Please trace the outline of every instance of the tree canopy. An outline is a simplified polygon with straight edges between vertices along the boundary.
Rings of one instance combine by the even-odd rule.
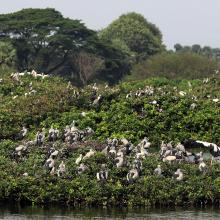
[[[127,56],[112,45],[107,47],[97,36],[96,32],[85,27],[85,25],[78,20],[73,20],[62,16],[60,12],[50,8],[44,9],[33,9],[29,8],[10,14],[0,14],[0,35],[1,39],[12,43],[17,52],[17,57],[16,68],[19,70],[28,70],[35,69],[39,71],[47,73],[60,74],[71,80],[75,80],[75,84],[84,85],[94,78],[93,76],[100,74],[105,79],[109,79],[108,74],[112,75],[112,71],[114,70],[115,79],[109,83],[114,83],[120,80],[121,75],[125,74],[128,70],[129,62],[125,62]],[[101,63],[103,64],[95,67],[94,71],[90,71],[86,77],[87,71],[83,71],[79,64],[88,65],[83,69],[91,70],[93,63],[90,58],[93,53],[95,62]],[[126,72],[121,73],[121,68],[124,64]]]
[[[157,76],[161,76],[166,77],[171,79],[175,78],[176,79],[193,79],[207,77],[212,76],[215,70],[219,68],[219,64],[216,61],[200,55],[198,54],[186,52],[187,53],[164,53],[155,55],[146,61],[144,61],[134,66],[133,71],[129,79],[143,79],[148,77]]]
[[[142,15],[133,12],[131,13],[125,14],[121,16],[116,20],[114,21],[107,27],[100,32],[100,38],[111,41],[119,40],[125,44],[130,51],[130,53],[137,57],[139,59],[144,59],[161,51],[164,47],[162,44],[162,35],[159,29],[153,24],[147,21]]]

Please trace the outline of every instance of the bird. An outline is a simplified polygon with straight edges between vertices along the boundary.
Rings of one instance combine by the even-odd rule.
[[[210,143],[210,142],[195,140],[189,139],[187,140],[182,141],[182,145],[183,144],[185,148],[192,148],[201,147],[208,148],[210,153],[212,156],[211,164],[214,161],[218,160],[220,156],[220,147],[214,143]]]
[[[157,176],[161,176],[162,174],[162,172],[161,165],[157,165],[157,167],[154,171],[154,174]]]
[[[182,91],[180,91],[179,94],[181,96],[185,96],[186,94],[186,92]]]
[[[118,156],[120,157],[116,157],[115,159],[117,169],[118,168],[123,167],[124,163],[124,157]]]
[[[64,162],[62,161],[59,166],[57,172],[58,177],[62,175],[63,176],[66,171],[66,168]]]
[[[102,96],[100,95],[93,101],[93,105],[98,105]]]
[[[205,173],[207,170],[207,166],[202,159],[199,164],[199,171],[203,173]]]
[[[56,157],[59,153],[59,151],[58,150],[54,150],[51,154],[50,156],[52,156]]]
[[[178,143],[176,147],[176,149],[180,151],[185,152],[185,149],[184,145],[183,145],[180,143]]]
[[[92,149],[90,149],[90,151],[86,153],[84,157],[83,156],[83,160],[87,159],[95,155],[95,151]]]
[[[171,155],[163,158],[163,162],[167,162],[172,163],[174,160],[175,162],[177,158],[175,157],[177,156],[173,156]]]
[[[107,181],[108,177],[108,172],[106,164],[102,164],[101,166],[101,170],[98,172],[97,172],[96,176],[98,181]]]
[[[51,157],[47,159],[45,165],[45,167],[49,170],[50,174],[55,174],[55,161],[53,157]]]
[[[219,102],[219,99],[217,98],[213,99],[212,101],[216,103]]]
[[[82,161],[83,155],[81,153],[77,159],[76,158],[75,164],[77,164],[77,165]]]
[[[182,181],[183,179],[183,171],[182,173],[181,169],[177,169],[177,170],[174,174],[174,178],[178,181]]]
[[[82,162],[78,168],[77,166],[77,172],[79,175],[87,171],[88,169],[88,167],[83,163]]]
[[[127,178],[128,183],[132,183],[137,179],[139,178],[139,173],[137,168],[132,168],[128,173],[126,178]]]
[[[23,126],[21,131],[21,135],[23,139],[27,134],[28,131],[26,127],[24,126]]]

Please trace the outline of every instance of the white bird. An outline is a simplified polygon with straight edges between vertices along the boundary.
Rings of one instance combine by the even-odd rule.
[[[66,168],[64,162],[62,161],[59,166],[58,169],[57,174],[58,176],[62,175],[66,172]]]
[[[88,170],[88,168],[85,164],[81,163],[79,167],[77,169],[78,174],[81,174]]]
[[[181,92],[180,90],[179,95],[184,96],[186,95],[186,92],[182,91]]]
[[[99,102],[102,96],[100,95],[93,101],[93,105],[95,105],[99,104]]]
[[[178,143],[176,147],[176,149],[180,151],[185,152],[185,147],[180,143]]]
[[[124,163],[124,158],[122,157],[119,157],[115,158],[115,160],[117,169],[118,168],[123,167]]]
[[[92,149],[90,149],[90,151],[86,153],[86,154],[83,158],[83,160],[87,159],[95,155],[95,151]]]
[[[76,158],[75,164],[77,164],[77,165],[82,161],[83,155],[81,153],[77,159]]]
[[[190,106],[190,109],[193,110],[197,107],[197,104],[196,103],[192,103]]]
[[[183,171],[182,173],[181,169],[177,169],[177,170],[174,174],[175,179],[178,181],[182,181],[183,179]]]
[[[158,165],[156,169],[154,170],[154,174],[158,176],[161,176],[162,172],[161,165]]]
[[[18,95],[16,95],[12,97],[14,98],[12,99],[16,99],[18,96]]]
[[[23,145],[19,145],[19,146],[15,148],[16,153],[17,152],[22,150],[26,147]]]
[[[130,184],[131,183],[136,180],[139,176],[139,173],[137,169],[135,168],[134,168],[130,170],[127,175],[127,180]]]
[[[84,117],[86,116],[86,113],[85,112],[81,112],[81,116]]]
[[[56,157],[59,153],[59,151],[58,150],[54,150],[56,151],[52,152],[50,156],[52,156]]]
[[[212,101],[216,103],[219,102],[219,99],[217,98],[213,99]]]
[[[52,167],[51,171],[50,172],[51,175],[53,175],[57,172],[55,172],[55,167]]]
[[[51,157],[49,158],[48,158],[46,162],[46,166],[49,168],[53,168],[55,166],[55,162],[53,158]]]
[[[207,168],[207,165],[203,162],[205,161],[200,161],[199,166],[199,171],[203,173],[206,172]]]
[[[108,178],[108,171],[105,164],[102,164],[101,169],[99,172],[97,172],[96,176],[98,181],[106,181]]]
[[[163,162],[167,162],[172,163],[170,162],[176,161],[176,156],[168,156],[164,158],[163,157]]]
[[[23,173],[23,176],[25,177],[29,176],[27,172]]]

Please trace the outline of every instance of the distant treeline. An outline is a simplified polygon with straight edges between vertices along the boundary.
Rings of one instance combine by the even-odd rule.
[[[153,75],[176,76],[191,78],[195,78],[212,74],[213,70],[217,68],[217,61],[219,61],[219,49],[214,49],[207,47],[201,48],[198,44],[191,47],[182,46],[176,43],[174,53],[187,52],[188,54],[178,58],[166,51],[165,46],[162,41],[162,35],[159,29],[153,24],[149,22],[141,15],[133,12],[121,16],[101,31],[95,31],[87,28],[81,21],[63,17],[61,13],[52,8],[42,9],[33,9],[29,8],[13,13],[0,15],[0,72],[6,72],[7,67],[15,71],[30,71],[34,69],[38,72],[42,72],[48,74],[60,75],[69,80],[76,86],[84,86],[92,82],[106,82],[111,85],[115,84],[129,76],[130,79],[143,78]],[[197,54],[197,56],[192,55],[188,52]],[[206,58],[199,57],[205,55]]]
[[[205,46],[203,47],[198,44],[195,44],[191,46],[184,46],[178,43],[174,45],[175,51],[175,52],[180,53],[178,52],[185,53],[190,53],[188,52],[195,53],[201,55],[203,55],[209,58],[214,59],[218,61],[220,61],[220,48],[212,48],[208,46]]]

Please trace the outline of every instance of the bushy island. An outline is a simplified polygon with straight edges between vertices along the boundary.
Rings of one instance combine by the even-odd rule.
[[[220,78],[215,76],[202,80],[172,80],[164,78],[151,78],[143,81],[125,82],[114,87],[91,85],[81,89],[77,89],[59,77],[39,75],[35,72],[20,74],[4,74],[0,80],[0,200],[26,202],[34,204],[49,203],[63,203],[72,205],[129,206],[181,205],[195,205],[218,204],[220,200],[220,165],[215,162],[211,164],[210,157],[205,161],[206,167],[205,171],[201,171],[198,164],[181,160],[163,162],[159,153],[162,141],[169,143],[175,147],[177,143],[189,138],[199,140],[216,143],[220,143],[220,105],[219,100]],[[117,155],[106,153],[108,143],[112,144],[112,140],[117,140],[116,151],[123,146],[123,141],[128,140],[133,152],[128,153],[122,166],[118,166]],[[128,181],[129,173],[133,167],[134,159],[138,153],[138,145],[141,149],[142,141],[146,136],[151,144],[144,155],[140,154],[138,158],[141,162],[141,168],[138,178]],[[97,180],[97,174],[108,171],[107,180]],[[183,174],[183,179],[178,181],[174,174],[180,168]],[[50,129],[59,130],[56,136],[49,136]],[[156,175],[155,170],[160,164],[162,175]],[[86,167],[85,171],[78,169],[81,162]],[[68,136],[67,132],[76,132],[79,136],[72,135]],[[66,168],[62,170],[60,164],[64,163]],[[194,149],[194,154],[198,153],[201,149]],[[85,157],[89,152],[93,152],[89,157]],[[83,158],[80,162],[80,153]]]

